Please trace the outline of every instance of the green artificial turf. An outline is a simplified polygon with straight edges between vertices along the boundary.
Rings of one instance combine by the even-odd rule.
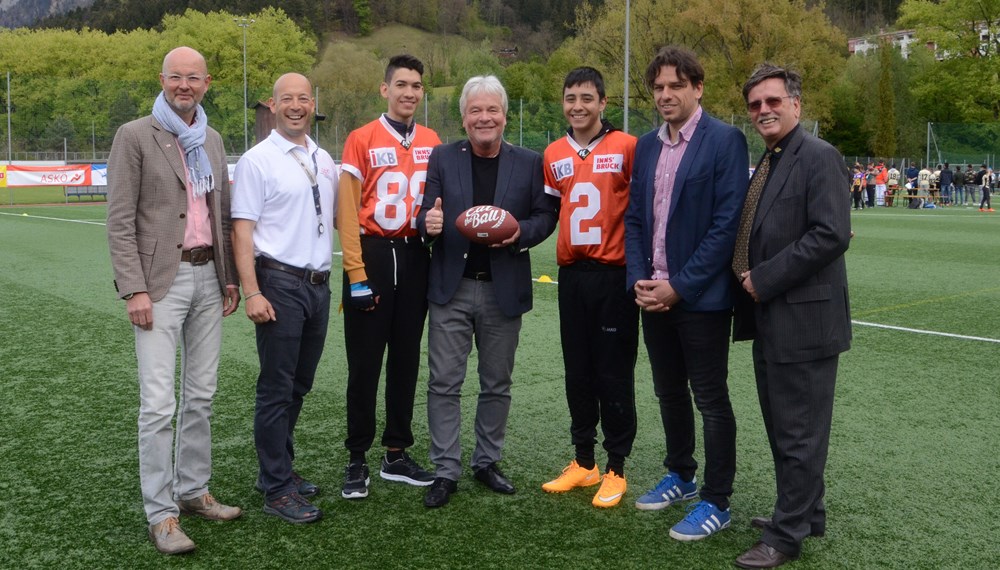
[[[503,467],[518,487],[516,496],[495,495],[464,474],[451,504],[435,511],[422,507],[423,490],[378,479],[376,449],[368,457],[374,469],[370,497],[358,502],[338,498],[345,461],[345,369],[341,317],[334,314],[315,388],[306,401],[297,432],[297,469],[324,488],[317,501],[326,517],[316,525],[293,526],[261,513],[261,498],[252,487],[257,473],[251,423],[257,367],[252,325],[241,310],[227,320],[213,424],[214,473],[210,490],[222,501],[243,506],[247,514],[230,524],[181,519],[199,550],[182,558],[161,556],[147,540],[137,473],[136,420],[138,398],[132,332],[112,286],[101,204],[93,206],[0,208],[0,568],[528,568],[725,568],[758,538],[749,517],[769,513],[774,499],[773,471],[756,399],[748,344],[733,345],[730,358],[730,390],[738,422],[738,469],[732,501],[733,527],[701,542],[682,544],[667,537],[668,528],[683,517],[683,507],[640,513],[631,503],[662,476],[663,436],[644,348],[636,368],[639,433],[625,471],[630,487],[622,506],[602,511],[589,506],[595,487],[552,496],[539,489],[571,459],[554,284],[535,284],[535,310],[525,316],[514,376],[513,400]],[[987,569],[1000,566],[1000,498],[994,480],[1000,436],[1000,343],[855,325],[853,349],[842,356],[827,478],[828,536],[806,541],[797,568],[942,568]],[[968,209],[915,211],[898,208],[856,211],[851,218],[857,234],[848,255],[853,316],[857,321],[992,339],[1000,339],[1000,217]],[[414,457],[427,466],[426,402],[422,383],[416,394]],[[476,388],[473,357],[463,403],[463,449],[470,453]],[[552,239],[533,251],[534,273],[557,279]]]

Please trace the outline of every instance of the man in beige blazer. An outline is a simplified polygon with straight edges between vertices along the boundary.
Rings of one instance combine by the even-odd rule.
[[[222,332],[221,321],[239,305],[238,280],[230,243],[230,192],[224,147],[220,135],[209,127],[200,103],[211,82],[204,57],[192,48],[178,47],[167,54],[159,77],[163,90],[154,104],[153,114],[123,125],[116,134],[109,159],[107,231],[116,290],[125,303],[135,336],[140,393],[138,429],[140,481],[150,538],[158,550],[169,555],[191,551],[196,547],[177,524],[180,512],[217,520],[238,518],[242,510],[218,503],[207,490],[211,471],[211,405],[216,386]],[[175,363],[178,346],[181,352],[180,405],[175,402]],[[172,424],[176,410],[176,446]]]

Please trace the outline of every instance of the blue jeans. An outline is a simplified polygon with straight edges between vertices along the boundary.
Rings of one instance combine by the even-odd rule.
[[[953,203],[959,205],[965,205],[965,189],[964,184],[954,184],[954,198]]]
[[[665,433],[667,451],[664,466],[689,481],[694,477],[698,462],[693,457],[695,449],[695,421],[691,398],[702,417],[704,440],[705,465],[701,498],[713,503],[722,510],[728,509],[736,468],[736,424],[727,386],[729,338],[732,320],[731,311],[691,312],[675,307],[664,313],[642,313],[643,332],[652,371],[654,391],[659,401],[661,418]]]
[[[294,431],[303,403],[303,398],[311,389],[326,338],[330,303],[330,291],[328,283],[314,285],[302,278],[276,270],[258,267],[256,274],[261,292],[274,308],[276,320],[256,325],[257,350],[261,368],[257,383],[254,423],[254,438],[259,461],[260,481],[268,501],[286,494],[297,488],[291,477],[294,457]]]

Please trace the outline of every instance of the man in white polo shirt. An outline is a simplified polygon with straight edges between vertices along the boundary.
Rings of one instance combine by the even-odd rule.
[[[241,157],[236,167],[232,206],[234,252],[246,299],[246,314],[256,325],[256,338],[261,370],[257,382],[254,434],[259,461],[257,488],[265,494],[264,511],[294,524],[318,521],[323,513],[304,497],[315,495],[319,489],[293,471],[293,432],[306,394],[310,391],[326,337],[330,303],[329,277],[332,252],[331,235],[335,212],[339,170],[328,153],[316,145],[308,135],[315,108],[310,81],[300,74],[288,73],[276,80],[269,106],[276,119],[276,130]]]

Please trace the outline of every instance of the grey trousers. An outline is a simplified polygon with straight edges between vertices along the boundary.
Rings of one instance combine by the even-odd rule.
[[[217,385],[217,371],[221,346],[223,302],[214,263],[196,266],[182,262],[167,295],[153,304],[153,329],[146,331],[134,326],[139,380],[140,405],[138,423],[140,481],[145,511],[149,524],[155,524],[179,514],[175,499],[192,499],[207,493],[211,469],[211,427],[212,401]],[[175,372],[178,346],[181,354],[181,369],[179,377],[179,407],[175,397]],[[171,425],[176,411],[176,429]]]
[[[461,474],[461,390],[466,376],[468,359],[474,339],[477,350],[480,386],[475,421],[476,446],[470,463],[473,469],[484,467],[501,459],[510,404],[510,391],[515,352],[518,344],[522,317],[508,317],[502,313],[497,303],[492,283],[463,279],[454,297],[445,305],[430,303],[428,336],[429,372],[427,409],[430,438],[430,459],[436,466],[436,476],[457,481]]]

